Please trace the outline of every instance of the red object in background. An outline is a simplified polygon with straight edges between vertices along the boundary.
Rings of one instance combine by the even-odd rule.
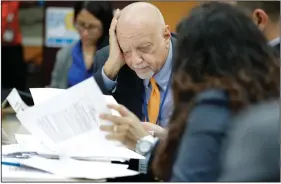
[[[12,45],[18,45],[22,43],[22,37],[19,22],[19,10],[20,2],[18,1],[2,1],[1,4],[2,4],[1,9],[2,14],[1,33],[1,43]],[[5,31],[7,31],[10,33],[12,32],[12,40],[10,41],[5,41],[4,37]],[[9,36],[7,37],[11,38],[10,34],[8,34]]]

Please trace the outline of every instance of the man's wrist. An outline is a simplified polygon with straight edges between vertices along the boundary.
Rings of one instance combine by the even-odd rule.
[[[120,69],[120,67],[116,66],[113,64],[112,63],[109,59],[108,62],[107,60],[104,66],[104,72],[106,76],[110,79],[114,81],[115,80]]]
[[[137,142],[135,150],[136,152],[142,155],[146,155],[146,154],[150,153],[158,139],[151,135],[147,135],[147,136],[140,138]]]
[[[104,68],[102,68],[102,77],[104,81],[105,86],[109,93],[110,91],[111,93],[115,91],[117,82],[117,80],[113,81],[107,77],[104,71]]]

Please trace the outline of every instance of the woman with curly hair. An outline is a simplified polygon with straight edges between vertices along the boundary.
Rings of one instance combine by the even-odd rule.
[[[263,35],[249,18],[235,7],[225,3],[211,2],[199,6],[193,9],[188,17],[182,20],[178,27],[178,39],[173,68],[173,81],[172,86],[174,98],[174,111],[167,131],[167,137],[160,141],[155,141],[151,149],[146,149],[145,157],[150,157],[149,166],[152,162],[153,175],[163,181],[216,181],[219,175],[219,162],[221,147],[226,135],[231,119],[238,111],[247,106],[279,97],[280,83],[278,61]],[[116,126],[127,124],[127,128],[118,133],[123,136],[123,142],[134,142],[136,146],[136,151],[143,150],[140,144],[144,142],[143,137],[150,137],[136,128],[140,121],[124,107],[111,106],[111,108],[118,110],[123,117],[108,115],[101,117],[112,122]]]
[[[280,82],[278,62],[273,53],[265,38],[248,17],[230,5],[212,2],[205,4],[194,9],[187,18],[184,19],[179,26],[178,46],[177,55],[174,62],[174,73],[173,90],[175,109],[171,120],[167,139],[160,144],[159,149],[154,161],[154,170],[156,175],[161,178],[166,180],[173,176],[171,181],[215,181],[219,174],[219,156],[221,143],[224,139],[230,117],[237,113],[241,108],[261,101],[279,97]]]

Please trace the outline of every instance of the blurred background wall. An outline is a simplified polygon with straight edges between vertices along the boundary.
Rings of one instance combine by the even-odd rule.
[[[165,19],[166,23],[166,24],[170,25],[171,30],[173,33],[176,29],[176,26],[183,16],[187,15],[188,12],[194,7],[199,4],[198,0],[197,2],[188,1],[184,2],[179,1],[177,2],[170,2],[166,1],[162,2],[158,1],[151,1],[151,3],[158,7],[162,13]]]

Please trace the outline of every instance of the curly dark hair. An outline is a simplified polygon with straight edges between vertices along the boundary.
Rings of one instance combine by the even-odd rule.
[[[156,177],[162,180],[169,180],[172,166],[176,151],[185,128],[187,119],[190,111],[194,104],[196,95],[208,89],[222,89],[228,94],[230,107],[231,111],[235,114],[241,108],[251,104],[254,104],[262,100],[266,100],[279,97],[280,82],[279,69],[278,64],[279,60],[275,56],[273,50],[268,44],[266,39],[251,20],[241,11],[237,8],[226,3],[210,2],[194,8],[191,12],[189,16],[183,19],[177,28],[178,36],[177,48],[175,52],[175,57],[173,69],[173,82],[172,86],[173,90],[175,108],[170,121],[167,139],[162,141],[159,146],[156,155],[154,159],[152,168]]]

